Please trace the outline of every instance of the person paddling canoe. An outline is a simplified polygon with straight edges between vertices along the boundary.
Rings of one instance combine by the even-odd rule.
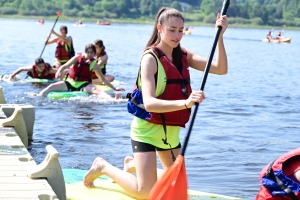
[[[112,88],[113,90],[118,91],[124,91],[124,88],[116,88],[108,81],[104,77],[101,71],[100,66],[96,63],[95,56],[96,52],[96,48],[94,44],[88,44],[85,48],[85,54],[81,55],[81,54],[77,55],[72,58],[65,64],[60,67],[56,73],[56,78],[61,77],[65,69],[70,68],[70,69],[66,78],[65,81],[61,81],[54,83],[50,85],[39,93],[38,96],[48,95],[47,94],[52,91],[84,91],[92,94],[96,94],[105,97],[111,97],[107,94],[94,86],[91,81],[91,71],[94,70],[98,78],[108,86]],[[116,94],[116,98],[120,96],[119,94]]]
[[[270,40],[272,39],[272,31],[268,31],[270,32],[268,33],[266,38]]]
[[[277,39],[280,41],[284,38],[283,37],[281,33],[281,32],[280,30],[276,38]]]
[[[181,146],[179,137],[180,127],[184,127],[189,119],[191,107],[196,103],[201,103],[205,98],[204,91],[191,91],[190,81],[189,66],[197,70],[204,71],[207,60],[180,46],[180,42],[183,36],[184,23],[184,19],[181,13],[177,9],[163,7],[157,13],[153,32],[141,60],[140,71],[136,83],[136,88],[130,96],[131,98],[127,105],[135,111],[141,108],[140,114],[135,115],[131,125],[131,143],[134,156],[134,160],[129,161],[132,167],[124,167],[131,170],[121,170],[115,167],[100,157],[95,159],[90,169],[84,178],[84,185],[89,188],[95,187],[93,182],[99,176],[106,174],[122,187],[127,192],[135,198],[140,199],[147,199],[151,190],[158,178],[157,173],[156,151],[165,170],[174,163],[171,153],[175,156],[179,155]],[[212,62],[210,70],[211,73],[222,75],[227,73],[227,58],[223,42],[223,35],[228,25],[226,16],[217,15],[216,26],[221,26],[222,28],[218,42],[218,53],[216,62]],[[136,177],[129,172],[136,171]]]

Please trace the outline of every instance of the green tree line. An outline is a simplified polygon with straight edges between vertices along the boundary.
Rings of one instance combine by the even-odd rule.
[[[165,6],[172,7],[182,11],[187,21],[195,21],[207,23],[214,23],[216,18],[216,13],[220,12],[223,0],[183,0],[179,1],[165,0],[0,0],[0,15],[12,15],[35,16],[53,16],[58,11],[62,12],[64,16],[72,18],[95,18],[99,19],[106,18],[121,18],[144,19],[153,18],[160,7]],[[300,5],[299,0],[231,0],[231,4],[227,13],[230,23],[280,26],[285,25],[292,26],[296,26],[300,24]]]

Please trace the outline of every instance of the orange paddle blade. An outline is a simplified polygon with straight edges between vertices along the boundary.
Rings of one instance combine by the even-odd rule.
[[[161,178],[155,184],[152,189],[148,198],[148,200],[172,200],[170,199],[179,200],[188,200],[188,196],[187,191],[188,187],[187,180],[184,158],[181,154],[176,159],[173,165],[167,169],[167,170]]]
[[[56,12],[57,16],[62,16],[62,13],[58,12],[57,13]]]

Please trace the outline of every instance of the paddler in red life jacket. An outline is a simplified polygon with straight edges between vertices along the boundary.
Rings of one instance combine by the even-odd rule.
[[[143,105],[140,101],[135,101],[137,107],[143,109],[146,113],[147,118],[142,118],[136,113],[131,125],[131,141],[134,158],[130,157],[126,157],[124,170],[118,169],[100,157],[95,159],[90,169],[84,177],[84,185],[89,188],[95,187],[93,182],[98,176],[107,175],[110,177],[128,193],[136,199],[147,199],[150,192],[158,177],[157,172],[157,154],[159,158],[164,169],[171,167],[174,161],[171,155],[171,151],[176,158],[179,155],[181,147],[179,135],[181,126],[184,128],[189,119],[191,107],[196,103],[201,103],[205,98],[204,91],[191,91],[189,67],[200,71],[204,71],[208,59],[199,56],[187,49],[181,47],[180,42],[183,36],[184,24],[184,19],[181,13],[176,9],[163,7],[157,13],[153,32],[148,42],[140,63],[140,72],[137,79],[134,92],[142,94]],[[222,26],[218,42],[216,61],[212,62],[210,72],[214,74],[223,75],[227,73],[227,58],[223,41],[223,35],[228,25],[226,16],[217,15],[216,26]],[[136,96],[136,100],[140,100],[141,96]],[[129,100],[127,106],[132,105]],[[136,172],[136,176],[129,173]],[[165,122],[166,126],[163,125],[163,117]]]
[[[107,80],[111,82],[114,80],[114,76],[106,74],[106,67],[108,59],[108,56],[105,50],[105,45],[104,47],[103,41],[98,39],[98,40],[95,41],[94,44],[96,47],[96,54],[95,59],[96,59],[98,64],[101,68],[102,73]],[[104,83],[99,83],[98,79],[94,71],[93,70],[92,75],[93,83],[96,84],[102,84]]]
[[[41,58],[37,58],[32,66],[22,67],[18,68],[14,73],[10,75],[9,80],[15,80],[15,76],[21,72],[23,71],[27,71],[27,75],[33,78],[42,79],[53,79],[55,78],[55,74],[57,70],[51,67],[52,66],[48,63],[45,63],[43,59]]]
[[[58,70],[56,74],[56,78],[60,77],[62,73],[65,69],[70,68],[68,75],[65,81],[60,81],[50,85],[39,93],[38,96],[46,95],[52,91],[84,91],[92,94],[96,94],[105,97],[111,97],[107,93],[103,92],[92,84],[91,73],[93,69],[96,73],[97,77],[108,86],[112,88],[113,90],[118,91],[124,91],[124,88],[116,88],[108,81],[104,77],[101,71],[100,67],[96,62],[95,58],[96,48],[94,44],[88,44],[85,48],[85,54],[81,55],[81,54],[77,55],[72,58],[65,64],[61,66]],[[119,97],[121,95],[117,93],[115,97]]]
[[[57,45],[55,55],[55,61],[54,66],[57,68],[69,61],[74,55],[71,55],[75,53],[74,52],[72,37],[71,36],[67,36],[68,30],[66,26],[61,26],[60,29],[60,34],[57,33],[53,30],[50,32],[58,37],[52,39],[48,39],[48,42],[45,44],[51,44],[56,43]]]
[[[281,156],[264,167],[260,174],[259,179],[262,185],[261,184],[260,190],[256,197],[256,200],[296,200],[300,199],[300,148],[297,148]]]

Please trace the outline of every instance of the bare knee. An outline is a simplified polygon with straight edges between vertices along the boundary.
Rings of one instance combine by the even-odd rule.
[[[150,190],[142,187],[138,189],[137,193],[136,198],[141,200],[142,199],[148,199],[148,197],[150,193],[151,189]]]

